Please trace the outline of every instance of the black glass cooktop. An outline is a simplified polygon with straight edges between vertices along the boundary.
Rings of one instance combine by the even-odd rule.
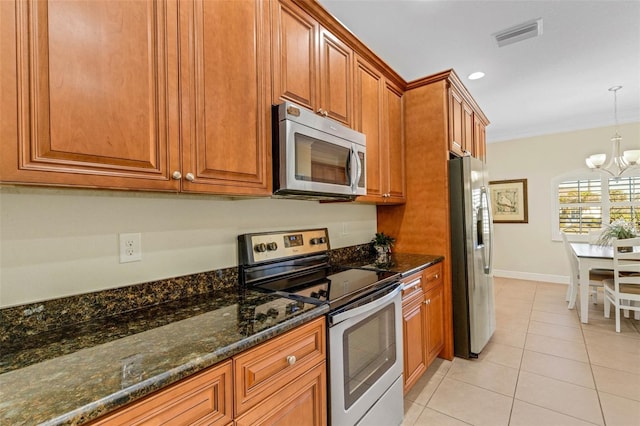
[[[258,285],[257,287],[266,291],[275,292],[281,295],[295,300],[299,300],[309,303],[321,304],[328,303],[333,310],[390,284],[399,278],[399,274],[394,272],[357,269],[347,269],[323,276],[311,274],[304,279],[298,276],[294,283],[290,278],[284,278]]]

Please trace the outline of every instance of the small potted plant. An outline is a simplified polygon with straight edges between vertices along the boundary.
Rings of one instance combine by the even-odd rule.
[[[638,231],[634,223],[619,217],[609,224],[604,226],[604,228],[599,237],[597,244],[610,247],[615,239],[626,239],[638,237]],[[623,252],[626,247],[620,247],[619,250]]]
[[[395,244],[395,240],[393,237],[386,235],[382,232],[374,234],[376,235],[371,241],[377,253],[377,263],[385,263],[389,261],[389,256],[391,252],[391,247]]]

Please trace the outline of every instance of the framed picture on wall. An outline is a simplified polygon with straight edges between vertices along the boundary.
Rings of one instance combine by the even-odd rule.
[[[494,223],[528,223],[527,186],[527,179],[518,179],[514,180],[489,181],[491,203]]]

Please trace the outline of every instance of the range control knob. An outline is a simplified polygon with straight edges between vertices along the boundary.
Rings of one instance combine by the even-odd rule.
[[[310,241],[311,244],[313,245],[322,244],[326,243],[326,238],[324,237],[319,237],[317,238],[312,238]]]
[[[268,251],[276,251],[278,248],[278,246],[276,242],[268,242],[266,246]]]
[[[254,246],[254,250],[257,252],[265,252],[267,249],[267,245],[264,243],[259,243]]]

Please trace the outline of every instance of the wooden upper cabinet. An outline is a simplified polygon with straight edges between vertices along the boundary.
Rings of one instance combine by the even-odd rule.
[[[322,27],[320,33],[320,72],[319,76],[320,88],[320,105],[321,113],[346,125],[352,125],[352,83],[353,51],[345,44]]]
[[[2,165],[0,175],[1,181],[102,187],[177,190],[180,184],[170,178],[171,171],[178,166],[177,39],[176,1],[96,2],[51,1],[3,1],[0,26],[2,30],[2,75],[0,91],[2,95],[1,149]]]
[[[315,111],[318,103],[318,74],[316,70],[318,65],[317,53],[318,49],[318,23],[308,14],[292,3],[281,1],[273,1],[273,25],[272,34],[273,56],[273,88],[274,92],[273,103],[278,103],[284,100],[288,100]]]
[[[367,150],[366,155],[367,196],[358,198],[359,201],[367,200],[376,201],[382,201],[382,195],[386,192],[385,155],[382,145],[383,100],[384,80],[381,74],[376,69],[357,55],[355,68],[354,101],[354,116],[355,120],[354,129],[366,135]]]
[[[361,57],[356,56],[355,64],[354,105],[354,128],[366,135],[367,151],[366,171],[367,175],[367,195],[363,197],[358,197],[357,201],[383,204],[400,203],[404,202],[405,192],[404,165],[403,110],[402,91],[386,80],[378,70]]]
[[[240,194],[271,194],[270,105],[270,88],[269,13],[268,4],[261,0],[211,1],[194,0],[179,3],[180,27],[181,66],[182,158],[183,191]]]
[[[464,130],[464,109],[462,96],[452,87],[449,90],[449,150],[459,156],[464,156],[465,144],[464,139],[465,135]]]
[[[485,161],[486,148],[485,133],[486,126],[483,114],[476,111],[472,106],[462,95],[457,88],[452,85],[449,89],[449,150],[456,155],[461,156],[466,155],[470,155]]]
[[[385,202],[392,203],[400,203],[405,201],[405,167],[403,105],[403,95],[401,90],[387,81],[385,85],[383,106],[384,110],[383,123],[384,130],[383,135],[386,141],[387,156],[388,160],[387,169],[388,173],[387,186],[387,196]]]
[[[118,2],[106,0],[83,2],[51,0],[2,2],[2,116],[2,181],[111,188],[144,189],[231,194],[269,195],[271,191],[270,108],[270,28],[268,3],[261,0],[213,1],[191,0],[161,0]]]
[[[289,0],[273,0],[273,20],[272,33],[273,57],[273,104],[287,100],[308,108],[320,114],[334,119],[348,126],[352,125],[353,50],[343,42],[323,27],[309,14]]]
[[[473,137],[474,143],[474,156],[480,159],[484,162],[486,162],[486,124],[477,116],[479,115],[474,114],[474,133]]]

